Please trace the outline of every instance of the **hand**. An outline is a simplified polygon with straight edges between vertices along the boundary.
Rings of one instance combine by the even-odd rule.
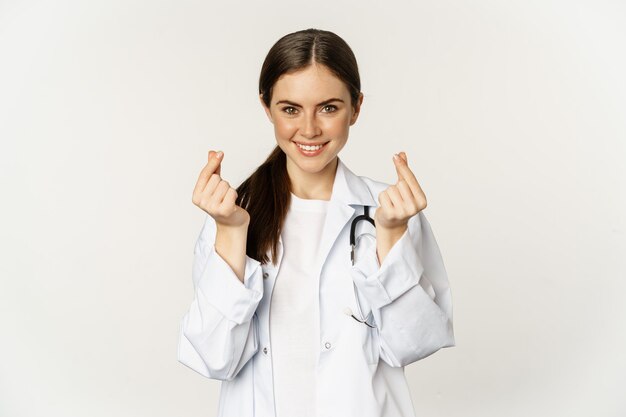
[[[221,169],[221,163],[223,159],[223,153],[218,154],[213,151],[209,151],[208,162],[202,170],[200,174],[192,195],[192,202],[213,217],[218,225],[224,226],[235,227],[248,226],[250,219],[249,213],[244,209],[236,205],[235,202],[238,195],[235,189],[231,187],[229,183],[220,177]]]
[[[386,230],[406,230],[409,218],[415,215],[426,207],[427,203],[426,198],[417,180],[408,165],[406,154],[402,151],[399,158],[394,160],[395,167],[398,175],[398,182],[380,193],[378,199],[380,204],[375,213],[375,218],[376,228]]]

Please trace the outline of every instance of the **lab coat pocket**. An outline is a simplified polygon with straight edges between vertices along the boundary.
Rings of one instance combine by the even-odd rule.
[[[347,311],[351,337],[358,341],[358,347],[362,356],[367,364],[378,364],[380,353],[379,333],[370,307],[366,300],[357,292],[354,295],[354,302]],[[364,319],[367,323],[375,325],[373,328],[360,321]],[[360,319],[356,320],[349,315],[352,314]],[[357,307],[358,302],[361,308]]]
[[[366,333],[364,347],[365,357],[368,364],[378,364],[380,356],[380,352],[379,333],[377,327],[370,327],[364,324],[361,325],[365,328]],[[368,317],[368,322],[372,319],[370,314]]]
[[[380,353],[379,333],[375,323],[370,304],[366,297],[356,288],[356,280],[365,280],[375,274],[379,267],[376,252],[376,238],[374,234],[363,231],[357,239],[357,243],[355,253],[355,263],[350,270],[350,274],[354,292],[354,307],[353,312],[368,323],[376,327],[371,327],[364,323],[353,322],[360,327],[361,342],[365,358],[368,364],[378,364]],[[374,228],[368,223],[365,227]]]

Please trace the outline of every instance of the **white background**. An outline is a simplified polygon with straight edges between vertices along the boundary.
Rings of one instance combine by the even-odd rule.
[[[178,323],[192,300],[191,264],[193,247],[205,214],[191,203],[191,192],[210,149],[225,151],[222,175],[236,186],[264,160],[275,144],[272,127],[258,102],[258,75],[266,52],[282,35],[311,26],[336,32],[350,44],[358,59],[365,97],[361,114],[341,155],[353,172],[390,183],[397,181],[391,154],[403,149],[428,198],[427,214],[446,263],[453,294],[456,345],[405,368],[418,416],[474,417],[569,416],[618,417],[626,414],[626,302],[626,221],[626,4],[618,1],[450,1],[412,2],[346,1],[340,2],[58,1],[0,1],[0,251],[0,417],[214,416],[220,381],[207,380],[176,361]]]

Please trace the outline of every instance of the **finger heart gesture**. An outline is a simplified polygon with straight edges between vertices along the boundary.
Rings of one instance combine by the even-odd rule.
[[[393,159],[398,176],[398,182],[380,193],[378,197],[380,206],[375,213],[375,222],[377,228],[391,229],[404,228],[407,226],[409,218],[415,215],[426,207],[427,203],[425,195],[411,169],[409,168],[407,158],[405,153],[401,152],[399,157]]]

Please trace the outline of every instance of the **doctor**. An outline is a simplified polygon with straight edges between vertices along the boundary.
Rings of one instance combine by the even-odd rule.
[[[255,172],[235,190],[220,177],[223,152],[211,152],[193,191],[192,202],[208,214],[195,245],[192,277],[195,290],[191,305],[181,321],[177,360],[203,376],[222,381],[218,411],[219,417],[411,417],[415,415],[403,367],[454,344],[451,295],[441,254],[423,210],[427,200],[403,153],[393,158],[399,181],[392,185],[353,174],[337,155],[347,142],[349,129],[357,120],[363,99],[356,60],[349,46],[335,33],[311,28],[286,35],[273,44],[263,64],[259,84],[260,101],[274,129],[278,146]],[[375,224],[363,220],[355,225],[356,249],[351,261],[350,229],[353,220],[367,209]]]

